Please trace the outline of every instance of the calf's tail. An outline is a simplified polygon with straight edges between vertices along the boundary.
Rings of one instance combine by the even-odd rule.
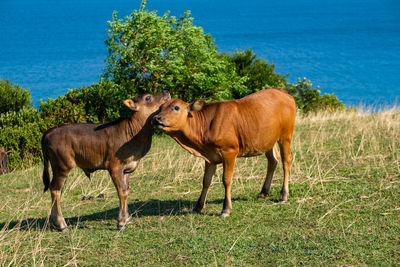
[[[47,147],[45,143],[45,134],[44,134],[41,141],[43,158],[43,162],[44,166],[42,180],[43,178],[44,189],[44,191],[45,193],[48,189],[50,184],[49,165],[49,161],[48,156]]]

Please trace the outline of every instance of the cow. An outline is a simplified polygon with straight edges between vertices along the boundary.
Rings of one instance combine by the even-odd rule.
[[[8,173],[8,159],[7,154],[10,152],[6,152],[3,147],[0,147],[0,174],[4,174]]]
[[[122,102],[134,112],[129,119],[120,119],[104,124],[97,124],[83,123],[69,124],[50,129],[43,134],[42,141],[42,148],[44,167],[43,174],[44,192],[50,187],[52,203],[50,222],[52,226],[61,231],[68,231],[67,225],[61,211],[60,202],[63,185],[71,169],[76,166],[81,168],[89,178],[91,173],[97,170],[108,170],[118,194],[120,207],[117,223],[118,229],[123,230],[130,221],[127,202],[129,191],[129,174],[135,170],[141,158],[145,156],[151,146],[153,127],[151,121],[161,105],[171,99],[169,92],[165,91],[156,95],[144,94]],[[49,161],[54,175],[50,184],[49,169]]]
[[[264,89],[240,99],[210,103],[198,100],[190,104],[178,99],[171,99],[160,107],[160,111],[153,119],[153,124],[175,140],[180,145],[192,154],[205,159],[205,167],[202,191],[193,212],[200,212],[204,206],[208,189],[215,173],[217,164],[223,163],[223,182],[225,189],[225,197],[220,217],[230,216],[231,206],[231,185],[235,162],[237,157],[250,157],[265,153],[268,161],[267,175],[258,198],[262,199],[269,194],[272,179],[278,160],[274,147],[277,142],[280,148],[280,157],[283,163],[284,177],[283,185],[280,196],[280,201],[287,201],[289,194],[288,181],[291,164],[291,154],[290,147],[295,123],[296,107],[294,99],[286,91],[278,89]]]

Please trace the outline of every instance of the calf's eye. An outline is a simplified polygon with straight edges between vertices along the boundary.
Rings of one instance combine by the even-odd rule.
[[[175,106],[174,108],[177,112],[180,108],[179,106]]]
[[[147,101],[151,100],[150,99],[150,96],[148,96],[144,99]]]

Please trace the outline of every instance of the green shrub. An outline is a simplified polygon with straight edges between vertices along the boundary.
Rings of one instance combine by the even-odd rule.
[[[87,122],[87,117],[84,108],[84,103],[78,102],[76,97],[78,93],[78,89],[74,89],[69,91],[66,95],[58,97],[55,99],[49,99],[45,102],[40,102],[40,107],[41,115],[45,120],[50,122],[50,124],[54,126],[58,126],[63,124],[83,122]]]
[[[248,49],[239,53],[238,50],[235,54],[231,55],[227,55],[228,60],[234,64],[236,72],[240,77],[246,78],[244,84],[246,89],[241,92],[233,91],[232,93],[233,97],[237,99],[262,89],[271,88],[285,88],[287,82],[286,77],[274,72],[275,65],[269,65],[266,60],[257,57],[257,55],[251,50]]]
[[[85,122],[96,123],[114,120],[115,119],[121,116],[127,116],[128,109],[125,108],[122,103],[125,99],[130,97],[127,91],[109,81],[105,81],[89,86],[70,90],[63,96],[40,103],[41,114],[44,120],[49,121],[52,126],[58,126],[64,124]]]
[[[296,104],[298,109],[305,113],[312,112],[316,112],[320,110],[329,110],[344,109],[345,105],[340,101],[337,98],[334,94],[327,94],[321,95],[318,85],[316,88],[312,88],[312,82],[303,77],[303,80],[299,79],[297,84],[287,84],[286,90],[295,98]]]
[[[125,99],[133,97],[126,88],[114,84],[110,81],[103,81],[103,82],[79,89],[78,101],[84,103],[84,108],[89,122],[104,122],[114,120],[120,117],[127,117],[132,113],[122,104]]]
[[[11,151],[8,157],[9,159],[10,169],[21,168],[27,165],[38,163],[41,158],[41,141],[42,133],[47,129],[48,125],[41,117],[39,112],[33,108],[23,108],[17,112],[11,111],[6,113],[0,114],[0,126],[1,130],[0,141],[0,146],[4,147],[6,151]]]
[[[257,58],[257,56],[252,50],[246,50],[241,52],[237,52],[232,55],[225,55],[229,60],[231,62],[235,64],[236,71],[239,76],[246,78],[245,85],[247,90],[240,92],[232,91],[232,95],[236,98],[240,98],[259,90],[266,88],[281,88],[286,90],[294,97],[298,109],[303,113],[314,112],[321,110],[333,110],[345,108],[344,104],[333,94],[327,94],[321,95],[319,87],[313,88],[311,82],[305,78],[302,80],[299,79],[297,84],[292,84],[287,81],[287,77],[274,72],[274,65],[270,65],[263,59]]]
[[[181,98],[187,101],[192,101],[199,98],[213,100],[228,99],[232,97],[232,90],[243,91],[247,88],[243,85],[244,79],[236,74],[234,66],[223,56],[219,54],[211,36],[204,33],[202,28],[195,26],[189,12],[177,18],[166,13],[159,17],[155,11],[151,12],[144,9],[146,1],[143,1],[139,11],[135,10],[123,19],[118,19],[115,11],[111,21],[107,22],[109,26],[107,30],[109,36],[106,42],[109,54],[107,61],[107,66],[103,78],[128,89],[131,95],[141,94],[145,92],[154,93],[169,89],[172,96]]]
[[[24,89],[17,85],[12,83],[7,80],[0,80],[0,113],[3,113],[11,111],[18,111],[23,108],[31,106],[30,92],[28,90]]]

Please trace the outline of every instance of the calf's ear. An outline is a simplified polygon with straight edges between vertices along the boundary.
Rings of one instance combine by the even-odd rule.
[[[200,111],[206,103],[204,100],[197,100],[191,104],[190,105],[189,107],[190,111]]]
[[[127,99],[123,101],[124,105],[125,105],[130,109],[134,111],[138,111],[138,107],[135,104],[132,99]]]

